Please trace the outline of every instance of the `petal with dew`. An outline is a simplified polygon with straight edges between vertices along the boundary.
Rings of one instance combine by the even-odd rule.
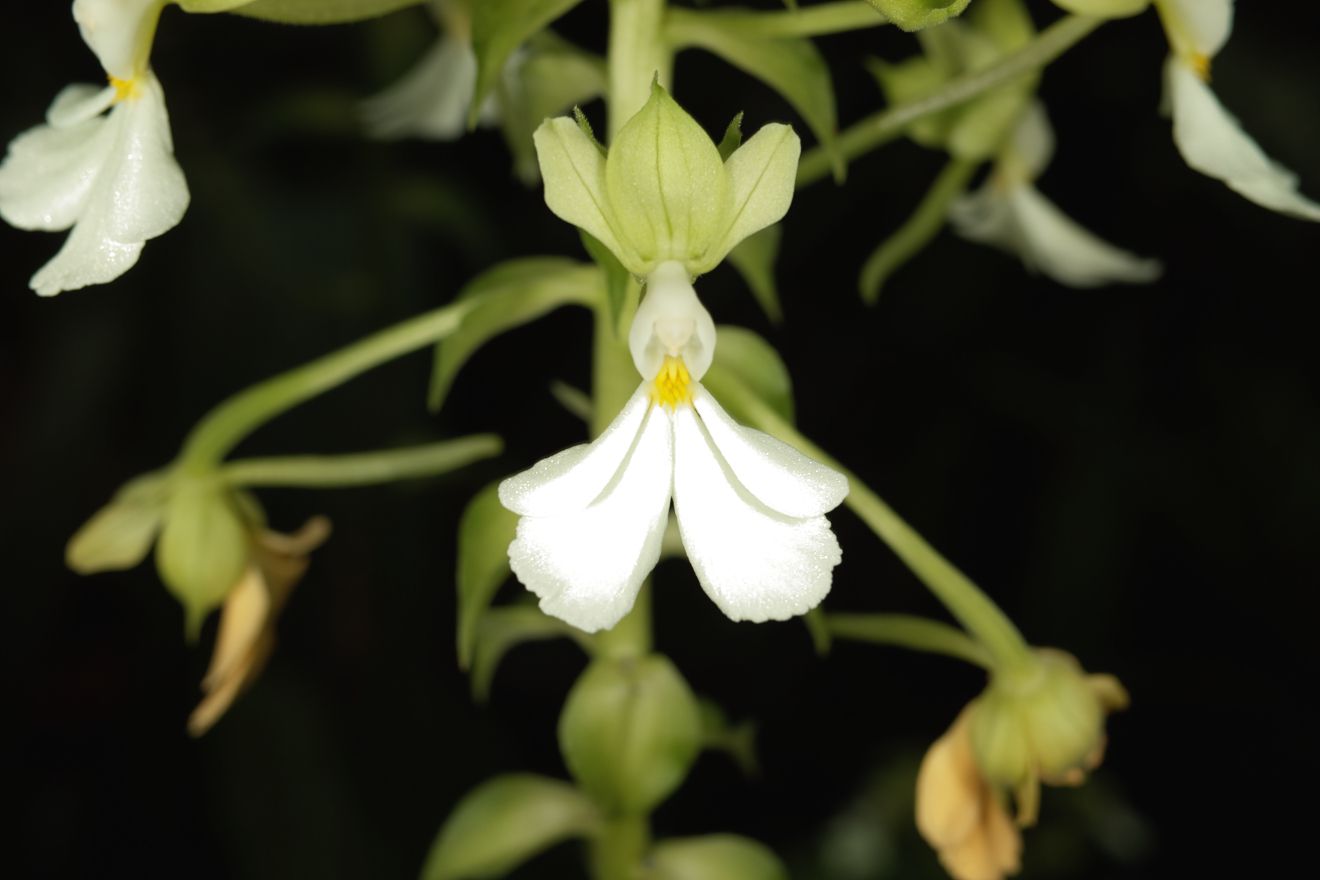
[[[1320,204],[1299,194],[1297,176],[1267,156],[1256,142],[1243,131],[1239,123],[1223,106],[1213,92],[1187,64],[1172,56],[1166,62],[1165,75],[1172,110],[1174,140],[1188,165],[1199,172],[1218,179],[1246,198],[1274,211],[1313,221],[1320,220]]]
[[[728,467],[692,407],[680,406],[674,411],[674,503],[684,546],[702,587],[730,619],[755,621],[780,620],[804,613],[819,604],[831,588],[833,568],[841,561],[841,550],[825,516],[794,518],[774,512],[751,495]]]
[[[672,430],[666,410],[649,406],[631,449],[604,493],[589,507],[549,516],[524,516],[519,522],[516,536],[509,548],[510,566],[519,580],[541,599],[540,608],[545,612],[589,633],[614,626],[631,609],[641,584],[658,561],[669,510],[672,468]]]
[[[526,516],[543,517],[583,510],[599,498],[626,463],[647,415],[650,402],[645,387],[641,386],[610,425],[591,443],[575,446],[542,460],[531,468],[503,481],[499,488],[499,500],[509,511]]]
[[[819,516],[837,507],[848,494],[848,480],[843,474],[806,456],[790,446],[760,431],[739,425],[704,388],[698,385],[694,391],[693,402],[714,446],[742,486],[762,504],[783,515],[798,518]]]

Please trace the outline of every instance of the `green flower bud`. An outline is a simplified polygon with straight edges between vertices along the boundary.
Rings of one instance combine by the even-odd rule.
[[[560,747],[570,771],[602,807],[612,813],[633,814],[647,812],[673,792],[682,782],[701,748],[702,730],[698,701],[671,662],[660,655],[636,658],[598,660],[589,666],[570,692],[559,723]]]
[[[1087,771],[1098,765],[1105,741],[1104,724],[1106,713],[1126,706],[1126,694],[1113,676],[1087,675],[1074,658],[1061,651],[1039,650],[1034,663],[1024,672],[996,677],[983,696],[975,702],[971,722],[972,745],[977,762],[988,781],[999,787],[1017,790],[1021,799],[1038,779],[1053,785],[1081,783]]]
[[[644,278],[663,262],[678,261],[695,277],[716,267],[739,242],[782,219],[792,200],[801,142],[789,125],[767,124],[724,160],[710,136],[656,83],[649,102],[623,126],[606,156],[591,134],[569,116],[545,120],[534,136],[548,206],[557,216],[579,227],[610,249],[629,272]]]
[[[969,0],[868,0],[869,3],[883,14],[891,21],[905,31],[914,31],[942,23],[950,18],[961,14],[968,7]]]
[[[200,482],[185,482],[177,487],[168,504],[164,524],[156,550],[157,569],[165,585],[185,607],[187,634],[194,639],[207,614],[222,603],[231,590],[242,578],[250,556],[249,534],[239,513],[236,499],[218,485]]]

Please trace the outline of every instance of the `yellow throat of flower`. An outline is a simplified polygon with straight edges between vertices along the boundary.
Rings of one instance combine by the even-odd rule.
[[[681,358],[667,355],[654,380],[650,394],[652,402],[672,410],[680,404],[690,403],[692,379]]]
[[[1209,83],[1211,76],[1211,61],[1208,56],[1200,53],[1192,53],[1188,58],[1188,62],[1194,72],[1202,82]]]
[[[111,76],[109,79],[110,85],[115,89],[115,101],[118,102],[131,99],[137,97],[139,90],[138,80],[136,78],[126,80]]]

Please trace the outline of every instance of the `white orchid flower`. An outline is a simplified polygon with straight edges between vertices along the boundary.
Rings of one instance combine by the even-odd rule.
[[[1267,156],[1217,98],[1209,86],[1211,60],[1226,43],[1233,26],[1234,0],[1155,0],[1172,49],[1165,66],[1166,99],[1172,114],[1174,139],[1185,160],[1195,170],[1218,179],[1243,196],[1271,210],[1309,220],[1320,220],[1320,204],[1299,194],[1297,176]]]
[[[1033,186],[1033,181],[1043,172],[1053,155],[1055,139],[1043,107],[1036,101],[1024,113],[985,184],[976,192],[963,196],[950,207],[950,219],[956,232],[966,238],[1018,255],[1027,267],[1072,287],[1089,288],[1117,282],[1144,283],[1157,279],[1162,271],[1158,261],[1141,257],[1107,243],[1073,221]]]
[[[183,174],[176,162],[162,89],[147,60],[163,0],[75,0],[72,12],[86,43],[96,54],[111,81],[105,88],[72,84],[58,95],[47,113],[47,122],[15,138],[0,169],[0,216],[18,228],[51,231],[73,228],[60,252],[31,278],[31,288],[43,296],[111,281],[136,264],[145,242],[176,226],[188,206],[189,194]]]
[[[429,7],[441,31],[434,44],[412,69],[393,85],[361,103],[362,120],[372,136],[382,139],[420,138],[444,141],[457,139],[466,131],[470,106],[474,98],[478,74],[478,62],[472,46],[470,14],[464,3],[453,0],[433,0]],[[493,94],[482,105],[480,121],[483,125],[497,124],[499,117],[498,104]]]
[[[672,500],[683,545],[704,590],[731,620],[781,620],[813,609],[828,592],[842,552],[824,514],[839,505],[848,492],[847,478],[763,433],[738,425],[699,383],[715,355],[715,325],[698,300],[684,266],[674,260],[660,264],[648,278],[646,295],[630,330],[630,353],[644,381],[615,420],[594,442],[570,448],[503,482],[498,493],[504,506],[521,516],[509,553],[513,573],[539,598],[542,610],[588,632],[612,627],[631,609],[641,584],[658,561]]]

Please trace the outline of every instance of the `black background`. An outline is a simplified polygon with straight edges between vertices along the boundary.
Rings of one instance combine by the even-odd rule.
[[[40,301],[25,284],[61,238],[0,227],[0,473],[6,722],[3,778],[19,820],[6,823],[5,874],[40,877],[412,877],[454,800],[483,778],[512,769],[563,775],[553,732],[560,702],[583,660],[567,642],[518,648],[499,673],[491,706],[474,706],[453,660],[453,531],[464,501],[481,485],[581,438],[581,427],[546,394],[552,379],[587,383],[589,322],[582,312],[562,312],[489,345],[472,360],[438,418],[423,409],[429,363],[421,353],[379,370],[270,424],[241,449],[246,453],[351,451],[494,429],[508,439],[504,457],[441,480],[345,492],[263,492],[273,524],[286,530],[323,511],[337,526],[281,621],[281,647],[261,682],[200,742],[184,734],[207,649],[183,644],[181,614],[151,567],[81,579],[62,567],[62,543],[124,480],[169,461],[188,428],[223,395],[449,299],[472,275],[502,259],[534,253],[579,253],[575,233],[513,179],[499,135],[483,132],[456,144],[372,145],[357,134],[352,104],[405,69],[433,33],[417,10],[366,26],[300,29],[166,11],[154,55],[194,201],[182,225],[147,246],[140,265],[114,284]],[[715,318],[766,332],[790,364],[803,429],[853,468],[1003,605],[1035,643],[1067,647],[1092,670],[1117,672],[1133,693],[1133,710],[1112,720],[1108,763],[1080,792],[1048,792],[1041,827],[1028,834],[1025,877],[1135,877],[1271,869],[1313,851],[1316,536],[1320,477],[1314,270],[1320,229],[1264,211],[1184,166],[1156,109],[1165,45],[1154,14],[1105,27],[1049,70],[1043,89],[1061,144],[1040,188],[1080,222],[1117,244],[1166,261],[1160,284],[1078,292],[1026,274],[1014,260],[944,234],[867,309],[855,294],[862,259],[913,207],[942,159],[904,141],[855,162],[846,190],[823,182],[801,193],[789,217],[779,270],[787,321],[771,328],[727,267],[701,282]],[[818,662],[800,624],[733,625],[715,611],[684,564],[666,562],[657,576],[657,640],[698,690],[761,725],[763,778],[746,782],[726,759],[708,755],[655,819],[661,835],[731,830],[770,842],[802,877],[939,877],[935,859],[911,831],[910,781],[921,752],[981,685],[977,675],[946,661],[851,644]],[[1307,5],[1245,3],[1215,70],[1215,89],[1264,147],[1320,195],[1317,13]],[[62,3],[30,4],[4,28],[0,137],[35,124],[63,84],[100,78]],[[921,585],[848,512],[833,517],[846,552],[828,608],[940,613]],[[704,55],[681,55],[675,93],[712,132],[745,109],[748,128],[793,116],[767,89]],[[879,96],[858,62],[869,53],[896,60],[912,50],[910,37],[885,29],[827,39],[845,124],[878,107]],[[587,0],[564,25],[584,45],[602,44],[605,2]],[[529,865],[518,877],[578,876],[569,846]]]

